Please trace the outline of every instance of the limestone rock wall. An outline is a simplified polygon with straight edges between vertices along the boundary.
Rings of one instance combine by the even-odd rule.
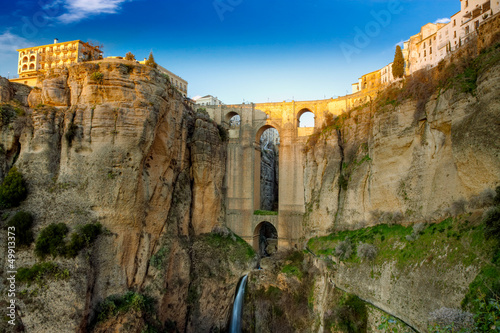
[[[304,182],[306,202],[305,226],[308,236],[324,235],[334,229],[349,229],[381,223],[408,223],[425,220],[434,221],[448,215],[450,207],[461,206],[483,192],[495,188],[500,182],[500,157],[498,111],[500,107],[500,98],[497,92],[500,84],[500,66],[493,66],[478,78],[477,92],[475,96],[450,90],[432,98],[426,105],[424,115],[416,114],[416,102],[410,100],[396,107],[388,106],[377,108],[373,105],[352,111],[342,124],[339,130],[330,130],[320,136],[316,145],[308,150],[304,165]]]
[[[17,97],[27,112],[19,129],[2,127],[1,143],[4,147],[2,171],[9,169],[14,163],[27,179],[29,195],[20,208],[31,212],[35,217],[35,234],[50,223],[64,222],[73,230],[81,224],[99,221],[107,230],[106,235],[99,237],[91,252],[73,259],[56,259],[59,265],[69,270],[71,279],[66,284],[54,283],[41,296],[20,302],[21,319],[27,332],[54,332],[85,331],[97,304],[109,295],[122,294],[128,290],[144,293],[157,275],[151,266],[151,257],[164,247],[168,250],[161,257],[170,264],[158,283],[162,285],[162,293],[155,294],[160,307],[167,306],[162,315],[185,327],[189,321],[189,308],[186,297],[190,281],[198,274],[192,266],[191,248],[193,237],[211,231],[224,217],[222,184],[225,171],[225,147],[214,122],[193,112],[164,76],[148,67],[125,61],[106,60],[80,64],[58,72],[49,72],[39,86],[27,95],[0,77],[0,100],[5,102]],[[29,266],[37,262],[32,249],[20,252],[18,266]],[[218,295],[220,304],[231,304],[232,293]],[[237,281],[244,265],[235,268],[233,280]],[[207,315],[213,322],[221,321],[220,317]],[[179,296],[167,303],[160,299]],[[15,160],[8,155],[15,151]]]

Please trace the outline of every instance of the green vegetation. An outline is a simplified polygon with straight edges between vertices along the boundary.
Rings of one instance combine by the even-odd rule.
[[[168,248],[166,247],[162,247],[155,253],[157,254],[152,255],[150,261],[150,265],[154,267],[159,270],[163,268],[165,260],[169,252]]]
[[[23,211],[19,211],[7,222],[7,227],[14,227],[15,238],[16,246],[28,246],[34,241],[33,233],[31,229],[33,224],[33,217],[31,213]]]
[[[96,71],[97,72],[93,72],[90,77],[91,79],[92,80],[99,84],[102,84],[103,82],[104,77],[103,73]]]
[[[35,282],[39,283],[43,280],[48,278],[63,279],[67,279],[69,276],[69,270],[63,270],[56,264],[52,262],[44,262],[42,263],[38,263],[30,267],[22,267],[18,269],[16,276],[16,280],[22,283],[26,283],[30,284]]]
[[[17,169],[16,167],[12,167],[5,178],[0,186],[0,208],[9,208],[19,206],[22,200],[26,199],[27,193],[27,189],[26,184],[22,175]]]
[[[333,328],[342,332],[351,333],[366,332],[368,315],[367,312],[367,308],[365,302],[355,295],[349,294],[344,294],[338,303],[332,310],[330,316],[325,317],[325,326],[329,328]]]
[[[500,239],[499,235],[500,231],[500,206],[498,203],[500,200],[500,186],[496,188],[496,195],[493,200],[496,205],[487,210],[484,215],[481,231],[483,234],[484,240],[478,237],[478,242],[485,242],[492,253],[490,262],[483,266],[481,270],[469,287],[469,291],[466,295],[462,302],[462,309],[471,310],[476,313],[488,306],[490,302],[495,301],[498,303],[500,300]],[[500,309],[497,314],[500,318]]]
[[[442,92],[452,88],[456,91],[475,95],[479,75],[492,66],[500,62],[500,43],[495,44],[482,50],[479,55],[474,56],[474,51],[469,46],[461,52],[461,56],[457,57],[448,63],[444,60],[439,63],[437,67],[430,70],[421,70],[406,78],[402,87],[398,85],[394,85],[380,92],[375,102],[377,106],[377,110],[381,111],[385,105],[391,105],[396,106],[406,99],[411,99],[417,101],[417,109],[415,115],[415,120],[420,120],[425,115],[425,106],[431,96],[435,93]],[[396,73],[392,72],[395,78]]]
[[[278,215],[278,212],[276,211],[260,210],[255,210],[254,213],[254,215]]]
[[[349,238],[353,246],[361,242],[374,245],[378,249],[378,253],[373,262],[378,265],[388,261],[396,261],[396,266],[403,270],[413,264],[424,262],[430,262],[447,248],[447,255],[442,264],[451,266],[461,263],[465,266],[469,266],[476,261],[479,253],[486,257],[491,256],[494,245],[494,240],[485,240],[483,224],[475,225],[467,220],[467,215],[455,219],[448,218],[439,223],[424,225],[424,229],[418,232],[419,238],[411,240],[411,236],[414,232],[413,227],[405,227],[399,224],[393,225],[384,224],[351,231],[342,231],[330,234],[329,236],[313,238],[309,240],[308,247],[317,254],[325,256],[336,255],[335,250],[336,246],[342,241]],[[353,255],[345,262],[360,263],[360,258],[357,249],[353,249]]]
[[[74,258],[83,249],[91,245],[102,231],[102,225],[99,223],[93,223],[84,225],[78,228],[77,231],[71,234],[70,241],[67,243],[65,239],[68,232],[68,227],[63,222],[58,224],[51,224],[41,231],[35,243],[35,252],[37,256],[43,259],[49,254],[54,257],[58,256],[64,256],[70,258]]]
[[[82,226],[78,228],[77,232],[71,233],[71,240],[65,247],[64,253],[66,257],[75,258],[81,250],[90,246],[95,241],[102,231],[102,225],[99,223],[90,223]]]
[[[222,142],[225,142],[229,140],[229,135],[228,130],[221,125],[219,124],[217,124],[218,133],[220,138]]]
[[[304,273],[302,267],[302,263],[304,259],[304,255],[303,252],[299,251],[292,251],[286,256],[285,261],[286,264],[282,267],[281,272],[287,275],[291,276],[295,276],[300,280],[302,280]]]
[[[241,238],[233,233],[228,234],[214,233],[202,235],[204,241],[210,246],[227,255],[230,261],[247,261],[255,257],[255,252],[251,246]]]
[[[49,254],[55,257],[58,255],[63,255],[65,251],[64,239],[68,231],[68,227],[63,223],[54,224],[54,223],[48,226],[41,231],[36,241],[35,246],[35,252],[37,256],[43,259]]]
[[[145,328],[141,331],[146,333],[160,332],[161,325],[155,317],[154,314],[154,301],[151,297],[131,291],[130,291],[123,295],[113,295],[108,297],[97,305],[94,318],[91,322],[89,329],[91,330],[96,325],[121,314],[132,313],[136,313],[136,315],[144,320]]]
[[[394,60],[392,66],[392,72],[393,76],[395,79],[404,77],[404,60],[401,48],[398,44],[396,47]]]
[[[25,115],[25,111],[19,106],[21,105],[17,105],[13,102],[9,102],[11,103],[0,103],[0,126],[6,126],[10,124],[16,117]]]

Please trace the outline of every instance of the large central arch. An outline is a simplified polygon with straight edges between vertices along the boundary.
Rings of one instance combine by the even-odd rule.
[[[259,210],[278,211],[278,174],[277,167],[279,164],[279,131],[273,125],[263,125],[256,131],[255,142],[255,153],[254,176],[254,209]],[[268,188],[269,186],[273,187],[274,185],[265,181],[276,182],[276,188]],[[269,200],[265,200],[263,195],[272,196]],[[264,143],[262,140],[264,136],[268,136],[263,139],[267,142]],[[266,204],[264,202],[270,201],[270,203]],[[267,141],[273,141],[271,143]],[[272,161],[269,160],[271,157]]]

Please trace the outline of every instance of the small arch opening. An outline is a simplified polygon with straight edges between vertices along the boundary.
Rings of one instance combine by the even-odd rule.
[[[33,61],[35,61],[35,57],[33,54],[30,58],[30,62]]]
[[[24,71],[28,69],[27,65],[23,65],[22,70]]]
[[[315,116],[313,112],[308,109],[303,109],[298,113],[298,117],[299,127],[315,127]]]
[[[30,70],[34,70],[35,69],[35,65],[34,64],[30,64],[29,68]]]
[[[257,225],[254,231],[254,241],[253,239],[254,250],[259,253],[260,257],[267,257],[277,252],[278,248],[278,233],[276,229],[272,223],[264,221]]]
[[[239,127],[241,124],[241,118],[239,114],[233,111],[228,113],[227,113],[224,118],[225,122],[230,126],[228,127]]]

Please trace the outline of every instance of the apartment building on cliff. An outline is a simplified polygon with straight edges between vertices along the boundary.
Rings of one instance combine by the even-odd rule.
[[[18,72],[19,78],[10,79],[11,82],[17,82],[31,86],[35,86],[38,74],[42,73],[50,69],[63,67],[71,64],[89,60],[94,60],[102,58],[102,52],[98,47],[79,40],[64,42],[59,43],[56,38],[53,44],[44,45],[40,46],[18,49],[19,54],[18,59]]]
[[[422,69],[435,67],[445,57],[465,44],[476,35],[476,31],[483,22],[490,19],[494,16],[499,15],[500,9],[500,0],[460,0],[461,4],[461,10],[451,16],[449,23],[429,23],[421,27],[420,32],[410,37],[403,45],[403,57],[405,61],[405,74],[410,75]],[[379,70],[381,79],[379,86],[387,85],[395,81],[392,75],[392,69],[390,64]],[[361,77],[357,83],[352,84],[352,92],[355,93],[370,88],[370,85],[364,85],[362,84],[368,76],[373,76],[373,72]]]

